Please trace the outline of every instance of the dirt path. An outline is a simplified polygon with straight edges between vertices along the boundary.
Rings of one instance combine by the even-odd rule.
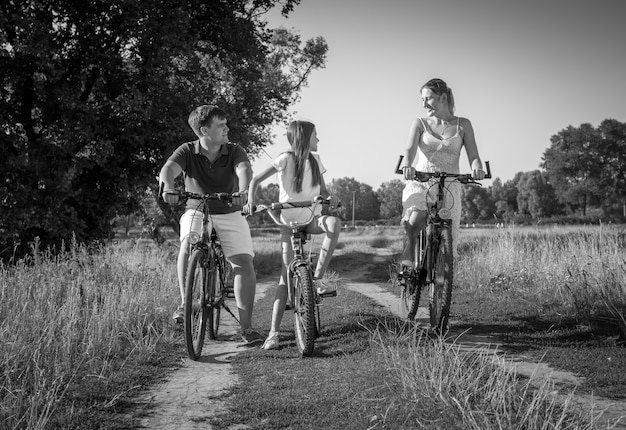
[[[173,372],[166,381],[145,393],[140,400],[144,407],[144,414],[140,428],[170,430],[191,430],[200,429],[205,430],[213,428],[206,421],[224,409],[224,400],[220,398],[228,389],[238,383],[238,376],[232,372],[231,357],[248,347],[241,341],[223,341],[238,333],[238,322],[223,309],[217,341],[207,340],[203,349],[203,353],[198,361],[193,361],[186,357],[182,367]],[[263,298],[272,284],[268,282],[258,282],[255,301]],[[236,427],[241,430],[246,427]]]
[[[242,342],[236,341],[209,341],[204,350],[210,352],[195,362],[185,357],[183,367],[172,373],[167,381],[145,393],[141,400],[145,406],[144,417],[141,421],[141,428],[156,429],[178,429],[183,430],[212,429],[206,421],[224,408],[224,400],[220,398],[228,388],[238,383],[238,376],[232,373],[230,358],[247,347]],[[582,379],[571,373],[556,370],[544,363],[536,363],[521,355],[507,355],[505,360],[495,360],[509,367],[514,367],[516,372],[529,378],[539,385],[549,377],[559,386],[565,386],[572,389],[581,383]],[[345,281],[344,287],[369,297],[385,308],[391,313],[399,316],[399,298],[381,288],[375,283],[359,282],[353,277],[342,274]],[[450,322],[451,337],[460,348],[485,353],[498,354],[503,345],[494,337],[486,335],[475,335],[455,329],[455,321]],[[594,408],[594,413],[605,410],[601,422],[615,422],[626,415],[626,403],[587,396],[576,396],[573,400],[585,408]],[[230,315],[224,312],[220,331],[222,340],[235,333],[238,325]],[[427,308],[420,308],[416,317],[418,324],[429,325]],[[258,283],[256,301],[264,296],[272,284],[268,282]],[[626,429],[626,417],[614,428]],[[234,430],[247,428],[238,425]],[[604,423],[597,428],[607,428]]]

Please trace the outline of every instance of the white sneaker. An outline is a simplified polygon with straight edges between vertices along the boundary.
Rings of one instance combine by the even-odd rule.
[[[262,344],[262,349],[268,350],[277,349],[279,348],[279,339],[278,334],[274,334],[267,337],[263,345]]]
[[[333,284],[327,284],[319,280],[314,280],[317,292],[320,295],[337,292]]]

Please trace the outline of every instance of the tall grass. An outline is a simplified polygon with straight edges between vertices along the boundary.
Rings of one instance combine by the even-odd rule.
[[[129,360],[145,361],[154,353],[157,343],[170,332],[169,313],[178,300],[172,262],[175,258],[171,251],[147,247],[123,245],[104,247],[92,253],[83,246],[71,244],[66,251],[53,255],[39,250],[35,243],[32,257],[13,266],[0,268],[0,370],[3,378],[0,384],[0,427],[37,429],[46,427],[69,386],[75,388],[90,381],[106,380],[115,372],[119,372]]]
[[[457,283],[470,290],[489,290],[496,294],[512,290],[523,293],[539,303],[558,303],[571,310],[575,317],[595,327],[613,327],[614,332],[626,340],[626,232],[623,227],[600,226],[575,228],[559,227],[542,229],[536,228],[516,228],[482,231],[481,235],[469,231],[461,241],[459,248],[458,272],[455,276]]]
[[[582,410],[572,401],[573,394],[563,398],[550,380],[546,379],[541,387],[532,386],[530,382],[520,383],[513,367],[504,365],[504,358],[489,351],[479,348],[469,351],[440,337],[428,337],[419,329],[395,331],[383,326],[373,331],[373,339],[381,349],[391,371],[391,384],[397,384],[400,390],[394,390],[396,398],[386,399],[390,406],[405,402],[414,406],[403,408],[411,412],[406,421],[416,423],[422,428],[458,428],[478,430],[489,429],[510,429],[515,428],[533,430],[556,429],[590,429],[597,428],[599,416]]]

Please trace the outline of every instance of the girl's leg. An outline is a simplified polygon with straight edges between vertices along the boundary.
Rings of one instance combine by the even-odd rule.
[[[417,238],[420,231],[425,227],[427,215],[426,211],[416,209],[415,207],[408,208],[403,217],[401,222],[405,229],[407,240],[407,245],[404,249],[401,259],[401,264],[408,267],[413,267],[414,263],[414,252]]]
[[[281,235],[282,257],[282,266],[281,275],[273,304],[271,325],[266,342],[263,346],[264,349],[274,349],[278,347],[278,335],[280,331],[280,327],[284,313],[288,295],[287,286],[287,268],[293,257],[293,251],[291,248],[290,235],[284,231]]]
[[[338,240],[341,228],[341,223],[339,219],[333,216],[320,216],[313,225],[317,228],[310,229],[310,233],[325,233],[317,263],[314,275],[314,279],[322,279],[328,267]]]

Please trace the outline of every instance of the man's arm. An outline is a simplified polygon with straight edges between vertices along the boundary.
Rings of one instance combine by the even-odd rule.
[[[247,203],[247,193],[250,182],[252,178],[252,170],[251,165],[249,161],[243,161],[238,163],[235,167],[235,173],[238,179],[238,189],[241,196],[241,201],[239,204],[243,206]]]
[[[172,194],[175,190],[175,178],[182,173],[182,167],[177,163],[173,161],[168,160],[162,168],[159,175],[159,180],[160,184],[163,184],[162,197],[167,203],[171,203],[175,204],[178,200],[178,196],[173,197]]]

